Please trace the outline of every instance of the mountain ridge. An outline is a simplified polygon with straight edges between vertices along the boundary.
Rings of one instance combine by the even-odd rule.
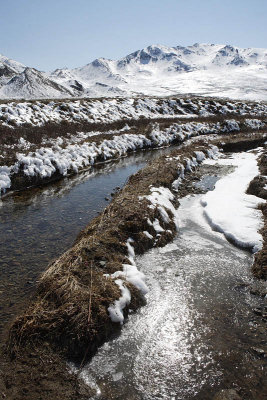
[[[148,95],[156,95],[191,94],[261,100],[267,100],[267,49],[259,48],[241,48],[230,45],[196,43],[189,46],[177,46],[171,47],[160,45],[151,45],[131,53],[118,60],[112,60],[101,57],[92,61],[84,66],[71,69],[65,68],[59,69],[46,73],[25,66],[0,54],[0,98],[23,98],[28,99],[41,98],[121,96]]]

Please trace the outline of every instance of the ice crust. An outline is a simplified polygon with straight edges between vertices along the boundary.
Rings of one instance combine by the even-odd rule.
[[[145,282],[145,275],[137,269],[135,261],[134,241],[132,238],[128,238],[126,244],[128,251],[129,264],[123,264],[123,271],[117,271],[111,275],[105,275],[111,277],[121,290],[121,297],[108,307],[109,316],[113,322],[118,322],[123,325],[124,319],[124,315],[123,311],[126,306],[130,304],[131,298],[131,294],[128,288],[125,287],[123,279],[117,279],[121,277],[132,284],[144,295],[148,292],[148,288]],[[171,217],[178,231],[179,226],[178,213],[173,204],[174,199],[174,195],[168,188],[162,187],[151,187],[150,190],[151,194],[139,197],[139,200],[146,199],[150,202],[150,207],[157,208],[164,223],[169,224]],[[160,221],[156,218],[153,222],[148,219],[147,221],[148,225],[154,228],[157,237],[166,230],[160,225]],[[189,165],[191,161],[195,166],[202,162],[205,158],[204,152],[196,152],[196,156],[189,160]],[[217,155],[218,149],[216,146],[210,146],[208,155],[213,158]],[[178,166],[178,174],[180,174],[181,179],[184,179],[184,170],[179,163]],[[142,232],[150,239],[154,241],[154,237],[146,231]],[[154,243],[158,242],[156,237],[156,239]]]
[[[256,208],[263,200],[255,196],[246,194],[246,191],[250,181],[259,173],[257,163],[256,156],[252,153],[242,153],[234,155],[231,161],[231,165],[235,166],[236,170],[232,173],[224,177],[217,182],[214,190],[209,192],[203,197],[202,202],[204,209],[204,213],[213,229],[223,233],[227,239],[232,241],[241,247],[248,248],[255,252],[259,251],[262,247],[262,237],[259,231],[263,225],[262,216],[261,211]],[[220,164],[224,163],[223,158],[216,161]]]

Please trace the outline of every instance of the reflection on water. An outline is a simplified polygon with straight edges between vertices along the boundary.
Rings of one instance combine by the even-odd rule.
[[[33,189],[12,195],[4,198],[0,205],[0,333],[5,323],[15,314],[26,307],[22,302],[28,298],[35,285],[36,280],[51,260],[58,256],[70,246],[81,229],[107,205],[105,198],[118,186],[122,187],[129,176],[144,166],[147,161],[163,153],[172,151],[173,147],[157,150],[138,152],[126,158],[104,164],[70,178],[66,178],[58,182],[42,188]]]
[[[264,332],[255,338],[251,323],[255,318],[252,309],[258,305],[259,300],[245,290],[241,291],[235,289],[237,283],[248,282],[252,280],[249,270],[253,257],[247,252],[234,247],[220,234],[212,231],[202,215],[203,210],[199,202],[200,195],[193,198],[184,199],[179,209],[181,230],[174,242],[161,249],[154,249],[137,259],[139,269],[145,273],[150,290],[147,297],[147,305],[130,317],[123,329],[121,335],[103,346],[89,364],[84,368],[82,375],[88,383],[92,383],[99,389],[95,399],[140,400],[164,399],[187,400],[192,399],[205,400],[212,399],[219,387],[240,387],[247,393],[254,393],[248,398],[260,400],[264,398],[263,369],[264,359],[256,359],[251,346],[259,345],[264,337]]]

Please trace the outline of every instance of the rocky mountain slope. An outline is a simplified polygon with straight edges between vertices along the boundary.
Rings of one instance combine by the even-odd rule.
[[[128,55],[117,61],[100,58],[82,67],[73,69],[58,69],[50,73],[41,72],[31,68],[26,68],[21,64],[0,55],[0,98],[29,98],[92,97],[105,96],[105,97],[141,95],[153,95],[194,94],[256,100],[267,100],[267,49],[260,49],[250,48],[244,49],[226,45],[202,44],[195,44],[187,47],[178,46],[170,47],[158,45],[153,45]]]

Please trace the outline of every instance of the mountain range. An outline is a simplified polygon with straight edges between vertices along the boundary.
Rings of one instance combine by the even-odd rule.
[[[164,96],[178,94],[191,94],[257,100],[267,100],[267,49],[249,48],[244,49],[228,45],[200,44],[197,43],[191,46],[168,47],[160,45],[152,45],[130,54],[119,60],[112,60],[100,58],[82,67],[71,69],[57,69],[51,72],[42,72],[0,55],[0,99],[29,99],[83,97],[106,97],[143,95],[158,96]]]

